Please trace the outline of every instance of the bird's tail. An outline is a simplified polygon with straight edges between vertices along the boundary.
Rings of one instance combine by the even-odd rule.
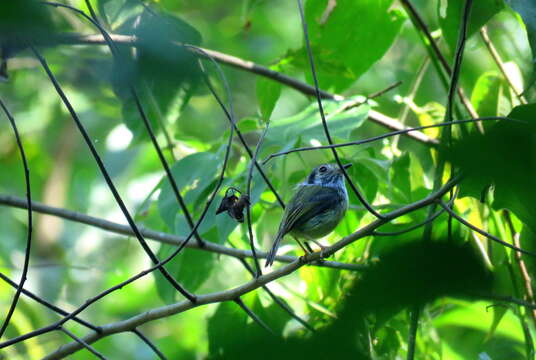
[[[284,234],[280,231],[279,231],[271,249],[266,259],[265,266],[266,267],[268,267],[272,265],[274,261],[277,251],[281,241],[283,238]]]

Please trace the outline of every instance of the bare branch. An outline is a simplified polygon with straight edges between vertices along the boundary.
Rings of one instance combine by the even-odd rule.
[[[98,358],[103,360],[107,359],[100,353],[91,346],[71,332],[65,328],[61,326],[60,330],[70,337],[89,351],[93,354]]]
[[[483,26],[480,30],[480,34],[489,52],[496,64],[502,74],[512,90],[522,104],[527,104],[527,100],[516,87],[511,77],[508,73],[502,59],[494,45],[489,37],[488,31],[486,26]]]
[[[27,235],[23,267],[21,278],[7,314],[0,329],[0,339],[5,331],[15,310],[16,307],[25,282],[27,278],[31,249],[33,224],[32,211],[32,202],[30,180],[30,171],[24,149],[15,120],[1,99],[0,100],[0,106],[4,112],[9,121],[13,131],[21,158],[23,166],[24,172],[26,192],[27,218]]]
[[[132,332],[137,335],[140,339],[150,347],[161,360],[167,360],[167,359],[163,353],[140,331],[137,329],[133,329]]]
[[[308,29],[301,0],[297,0],[302,26],[307,53],[315,88],[315,93],[324,132],[329,145],[333,145],[333,141],[330,134],[323,108],[318,81],[315,68],[315,65],[309,39]],[[331,151],[343,175],[355,194],[368,211],[378,218],[383,218],[383,216],[374,209],[368,202],[357,188],[357,187],[349,176],[338,155],[336,149],[332,147]]]
[[[31,48],[34,54],[42,66],[64,104],[68,110],[94,158],[108,186],[121,210],[143,249],[150,258],[153,263],[158,263],[159,261],[144,239],[117,190],[90,138],[79,118],[76,112],[51,71],[46,61],[33,45]],[[191,301],[195,301],[195,296],[182,287],[168,272],[165,268],[158,268],[162,274],[174,287],[178,291]]]
[[[409,0],[400,0],[402,4],[410,15],[419,29],[424,35],[428,41],[429,45],[433,52],[439,60],[442,66],[445,71],[449,77],[452,73],[452,70],[446,59],[439,48],[432,35],[428,27],[416,9],[413,5]],[[461,88],[459,88],[456,90],[462,103],[468,112],[473,118],[477,118],[478,116],[471,103]]]
[[[233,301],[241,307],[251,319],[271,334],[275,336],[275,334],[265,322],[261,319],[248,307],[245,304],[240,297],[236,299]]]
[[[129,331],[141,325],[151,321],[183,312],[202,305],[225,301],[233,301],[239,297],[260,287],[270,282],[292,273],[304,265],[320,260],[321,256],[319,252],[307,254],[291,263],[283,266],[250,281],[244,284],[228,290],[198,296],[196,303],[185,301],[153,309],[125,320],[105,325],[101,334],[91,334],[84,337],[84,341],[91,343],[112,334]],[[421,200],[386,214],[384,219],[377,219],[353,233],[343,238],[331,246],[325,248],[324,255],[330,256],[350,244],[369,235],[376,229],[387,222],[411,212],[429,205],[441,198],[459,181],[458,176],[448,182],[438,191]],[[61,347],[46,357],[46,360],[59,359],[75,352],[82,348],[79,343],[73,342]],[[0,348],[7,345],[1,343]]]
[[[316,95],[315,88],[303,82],[255,63],[237,57],[212,50],[198,47],[194,47],[179,43],[175,43],[174,46],[185,46],[191,50],[196,52],[205,57],[209,57],[220,63],[245,71],[269,78],[288,86],[306,95]],[[73,34],[75,35],[65,36],[58,40],[58,43],[69,44],[106,45],[102,35],[87,35]],[[393,130],[400,130],[405,128],[400,122],[381,113],[374,110],[369,110],[369,119],[383,126]],[[134,36],[115,34],[109,34],[114,43],[126,46],[137,46],[139,40]],[[345,99],[344,96],[319,90],[321,98],[330,100],[341,101]],[[406,135],[417,141],[426,143],[430,142],[430,138],[423,133],[415,132]]]
[[[475,119],[457,120],[435,124],[420,126],[412,128],[408,128],[372,137],[366,139],[343,143],[338,144],[317,146],[297,148],[272,154],[263,160],[263,164],[267,163],[270,159],[296,152],[308,151],[334,148],[359,145],[384,139],[390,137],[411,132],[430,128],[443,127],[448,127],[456,124],[473,123],[479,121],[501,120],[517,122],[524,122],[519,120],[506,117],[495,116],[497,117],[484,117]],[[433,145],[438,145],[437,140],[433,139]]]
[[[66,316],[70,313],[48,302],[42,298],[23,288],[22,293],[27,296],[39,303],[63,316]],[[84,326],[96,332],[101,332],[100,327],[94,325],[84,320],[77,317],[73,317],[73,321],[75,321]],[[9,284],[13,287],[18,288],[18,285],[4,274],[0,273],[0,278]]]
[[[489,239],[499,243],[509,248],[518,252],[522,253],[536,257],[536,253],[531,252],[517,247],[507,242],[502,240],[495,236],[473,225],[454,212],[448,205],[443,202],[439,201],[438,202],[443,209],[444,209],[453,217],[457,220],[464,225]]]
[[[32,203],[33,211],[59,217],[68,220],[85,224],[118,234],[129,236],[134,236],[134,233],[129,226],[120,224],[103,219],[64,209],[50,206],[34,201]],[[200,248],[198,244],[187,243],[186,247],[231,256],[239,259],[250,258],[253,256],[250,250],[243,250],[226,247],[209,241],[204,241],[204,246]],[[139,227],[140,231],[145,238],[163,243],[182,246],[186,238],[159,231]],[[350,264],[331,261],[324,261],[321,263],[313,265],[317,266],[345,270],[351,270],[355,271],[363,270],[365,266],[358,264]],[[9,195],[0,195],[0,204],[23,209],[27,208],[26,202],[21,198]],[[294,262],[297,258],[293,256],[277,256],[276,261],[287,263]],[[267,253],[263,252],[257,252],[258,258],[266,258]]]

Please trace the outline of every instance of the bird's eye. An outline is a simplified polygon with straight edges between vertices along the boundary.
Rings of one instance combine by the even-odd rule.
[[[327,167],[325,166],[321,166],[319,169],[320,172],[323,173],[327,171]]]

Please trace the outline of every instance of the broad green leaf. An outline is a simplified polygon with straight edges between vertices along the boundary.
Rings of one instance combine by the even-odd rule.
[[[208,321],[207,326],[207,330],[209,341],[209,351],[212,357],[218,358],[223,356],[230,350],[239,345],[244,338],[238,335],[237,331],[230,331],[231,328],[236,329],[245,329],[248,318],[244,311],[242,311],[238,305],[231,301],[227,301],[219,304],[217,309],[213,316]],[[241,336],[245,336],[248,334],[244,334]]]
[[[457,42],[465,1],[461,0],[443,0],[437,2],[439,23],[443,34],[453,54],[456,48]],[[470,13],[469,26],[467,32],[467,39],[478,31],[483,26],[496,14],[504,8],[504,0],[482,0],[478,1],[474,1]]]
[[[111,80],[114,91],[123,104],[123,114],[126,123],[136,135],[140,135],[140,128],[132,121],[133,112],[137,112],[131,87],[134,86],[146,110],[152,108],[153,112],[149,118],[155,121],[155,117],[164,117],[177,103],[177,97],[183,89],[191,89],[198,80],[200,73],[195,56],[186,48],[177,44],[182,43],[200,45],[201,37],[197,30],[180,18],[166,14],[145,11],[141,15],[137,14],[126,20],[115,32],[128,35],[135,35],[138,39],[137,52],[134,57],[131,52],[120,48],[119,59],[115,59]],[[183,102],[187,102],[190,96],[183,96]],[[139,115],[135,118],[141,123]]]
[[[536,65],[536,3],[531,0],[505,0],[508,5],[521,16],[525,26],[530,47],[532,51],[533,64]],[[534,73],[531,77],[535,78]]]
[[[215,254],[205,251],[186,248],[165,266],[169,273],[189,292],[195,292],[209,277],[212,271],[215,267]],[[162,300],[168,304],[174,302],[178,295],[182,296],[164,277],[159,271],[155,271],[154,273],[157,291]],[[171,254],[177,247],[163,243],[157,254],[158,258],[162,260]]]
[[[266,136],[266,144],[275,142],[280,144],[300,138],[306,143],[313,139],[321,142],[325,142],[325,134],[322,125],[321,119],[318,113],[318,104],[314,102],[297,115],[287,118],[278,120],[273,122]],[[347,139],[351,131],[361,126],[364,121],[367,117],[369,107],[365,104],[341,113],[340,109],[352,99],[342,102],[324,101],[324,109],[327,117],[326,121],[331,135],[339,137],[343,139]],[[336,113],[332,116],[329,114]]]
[[[479,77],[471,95],[471,102],[479,115],[483,117],[490,116],[496,116],[501,114],[500,109],[500,105],[501,99],[508,90],[508,86],[505,82],[502,76],[500,76],[496,71],[491,71],[483,74]]]
[[[456,142],[454,147],[449,150],[444,154],[460,168],[466,176],[462,185],[462,189],[466,188],[465,193],[476,198],[480,198],[480,194],[484,188],[490,184],[494,184],[494,197],[493,208],[498,209],[509,209],[520,219],[534,230],[536,229],[536,209],[533,205],[536,201],[536,194],[533,189],[536,178],[536,126],[533,120],[536,116],[536,104],[529,104],[514,108],[508,117],[521,120],[523,122],[503,121],[488,126],[484,135],[475,133]]]
[[[262,117],[265,121],[269,120],[273,110],[280,96],[281,92],[281,83],[262,77],[258,77],[256,84],[256,90],[258,105]]]
[[[305,3],[305,14],[308,26],[312,50],[317,68],[320,86],[326,89],[343,90],[353,83],[387,52],[399,32],[405,17],[403,13],[396,9],[391,8],[393,0],[364,0],[360,1],[344,0],[330,2],[323,0],[310,0]],[[310,69],[304,48],[288,56],[293,64],[304,70],[310,80]],[[333,3],[334,7],[329,7]]]
[[[187,203],[194,202],[202,191],[210,184],[216,175],[220,160],[215,154],[208,152],[199,152],[188,156],[178,161],[171,167],[171,171],[179,189]],[[165,176],[161,186],[161,191],[158,198],[158,208],[161,216],[169,229],[175,229],[175,221],[177,214],[181,211],[170,184]]]
[[[410,176],[411,172],[410,165],[410,158],[409,153],[407,153],[397,158],[393,161],[390,173],[390,180],[393,192],[393,199],[399,202],[404,203],[408,202],[411,197],[411,185]]]
[[[510,311],[506,313],[496,330],[495,335],[491,338],[486,338],[487,333],[493,322],[494,314],[486,308],[490,302],[476,302],[472,303],[457,301],[458,306],[451,307],[435,319],[433,323],[443,341],[463,359],[476,358],[485,353],[492,359],[524,359],[524,338],[519,319]]]

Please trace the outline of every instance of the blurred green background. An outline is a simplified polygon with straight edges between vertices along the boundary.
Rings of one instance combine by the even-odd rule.
[[[46,42],[56,36],[93,35],[99,31],[71,11],[23,0],[27,8],[0,12],[2,52],[8,58],[8,81],[0,82],[0,96],[15,117],[29,162],[33,200],[121,223],[126,222],[72,120],[31,51],[12,39],[17,36],[41,40],[40,48],[76,110],[126,204],[140,226],[185,237],[190,232],[134,104],[128,85],[134,83],[190,212],[197,220],[219,176],[230,131],[228,120],[206,86],[195,55],[171,42],[189,43],[248,60],[312,84],[296,2],[275,0],[185,1],[92,0],[92,4],[105,28],[111,33],[139,36],[138,49],[120,45],[121,60],[115,62],[107,46]],[[242,297],[273,331],[272,335],[253,321],[233,302],[209,305],[145,324],[139,328],[169,359],[240,358],[319,358],[336,357],[384,359],[404,359],[408,353],[409,309],[421,308],[415,359],[533,359],[534,312],[514,304],[467,297],[470,291],[532,300],[532,285],[521,270],[525,265],[529,279],[536,264],[530,256],[521,256],[453,222],[451,239],[447,239],[448,217],[443,214],[434,224],[431,239],[423,239],[423,228],[402,235],[365,237],[335,254],[330,260],[369,265],[365,273],[306,266],[268,286],[318,332],[311,333],[280,308],[261,288]],[[484,136],[470,123],[464,130],[454,129],[454,147],[437,149],[404,136],[337,150],[344,161],[354,164],[349,173],[369,201],[384,212],[426,197],[432,190],[435,173],[443,157],[467,175],[453,209],[465,219],[508,242],[518,241],[526,249],[534,249],[534,173],[536,168],[533,123],[536,112],[532,85],[535,20],[528,16],[536,7],[529,1],[509,1],[479,0],[474,3],[460,81],[460,85],[479,116],[511,116],[529,123],[528,127],[486,123]],[[328,0],[305,0],[305,11],[321,89],[346,96],[345,102],[323,101],[335,143],[359,140],[389,131],[367,118],[372,109],[410,126],[427,125],[444,121],[448,77],[405,9],[403,0],[338,0],[330,13]],[[25,288],[69,311],[96,294],[151,266],[135,238],[120,236],[85,225],[35,213],[31,263]],[[232,101],[238,126],[253,150],[268,119],[271,124],[258,159],[289,148],[326,144],[315,98],[244,70],[221,65],[230,90],[229,94],[213,63],[203,60],[209,79],[227,106]],[[80,315],[97,326],[120,321],[148,310],[184,299],[159,275],[149,275],[100,300]],[[202,294],[234,288],[252,278],[235,258],[187,248],[166,267],[191,292]],[[198,232],[205,240],[249,250],[247,227],[214,212],[229,186],[245,190],[250,157],[235,136],[223,185]],[[3,206],[0,210],[0,271],[16,281],[20,279],[28,228],[26,211]],[[448,63],[452,63],[463,1],[413,0],[413,5],[428,25]],[[333,161],[330,151],[320,150],[273,158],[263,169],[285,201],[315,165]],[[252,190],[252,220],[257,248],[269,250],[283,212],[256,170]],[[24,174],[15,139],[6,117],[0,123],[0,194],[24,197]],[[57,315],[22,295],[3,341],[57,321]],[[155,359],[155,354],[131,332],[100,339],[94,347],[110,359]],[[0,350],[0,359],[39,359],[71,340],[58,330]],[[324,243],[334,242],[373,220],[350,190],[350,212]],[[380,228],[384,232],[402,230],[427,218],[428,209],[420,209]],[[399,80],[403,84],[364,105],[341,112],[344,105],[385,88]],[[507,82],[483,41],[481,30],[484,25],[512,84]],[[0,282],[0,310],[6,314],[15,290]],[[150,240],[150,246],[162,259],[175,248]],[[279,252],[301,256],[301,250],[289,240]],[[455,119],[469,119],[469,113],[456,99]],[[66,327],[81,337],[89,330],[71,321]],[[89,14],[85,1],[63,1]],[[68,358],[94,358],[85,349]],[[431,128],[423,133],[439,140],[441,131]],[[481,203],[481,194],[489,183],[493,186]],[[528,87],[523,99],[515,95]]]

